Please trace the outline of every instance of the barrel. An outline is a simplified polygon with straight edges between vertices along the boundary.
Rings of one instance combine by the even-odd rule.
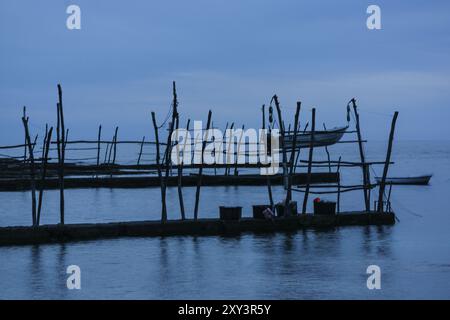
[[[288,210],[287,211],[287,216],[290,216],[297,215],[297,202],[295,201],[290,201]],[[281,203],[276,204],[276,212],[278,217],[283,217],[285,214],[285,203],[283,202]]]
[[[335,215],[336,213],[336,202],[328,201],[314,201],[314,214],[317,215]]]
[[[221,206],[219,207],[220,215],[220,219],[223,220],[240,220],[242,215],[242,207],[229,207]]]
[[[271,207],[270,205],[253,205],[253,218],[256,219],[265,219],[265,217],[263,213],[264,210]]]

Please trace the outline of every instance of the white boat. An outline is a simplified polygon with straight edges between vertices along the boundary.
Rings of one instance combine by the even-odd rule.
[[[340,141],[348,126],[343,127],[338,127],[327,130],[315,131],[314,134],[314,147],[320,147],[332,145]],[[311,141],[311,131],[307,131],[309,132],[297,133],[296,144],[296,149],[301,148],[309,148]],[[286,149],[292,149],[293,145],[294,135],[291,131],[289,134],[285,135],[284,141],[284,145]]]
[[[387,177],[386,180],[386,184],[405,185],[427,185],[431,179],[432,175],[422,175],[424,176],[406,177]],[[375,179],[379,184],[383,178],[379,177],[375,177]]]

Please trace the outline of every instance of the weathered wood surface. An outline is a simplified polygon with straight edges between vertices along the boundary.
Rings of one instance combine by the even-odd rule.
[[[310,214],[274,219],[274,221],[245,218],[238,221],[224,221],[217,219],[180,220],[169,220],[164,223],[157,221],[144,221],[109,223],[87,224],[45,225],[37,227],[0,227],[0,246],[11,245],[24,245],[48,243],[54,243],[122,237],[146,237],[169,236],[196,236],[219,235],[232,235],[249,232],[257,233],[286,232],[299,230],[307,228],[330,228],[344,226],[395,225],[395,213],[349,212],[333,216],[319,216]]]
[[[112,176],[105,176],[103,177],[93,177],[65,178],[65,189],[74,188],[97,188],[101,187],[110,188],[129,188],[160,187],[160,178],[156,176],[110,177]],[[283,183],[283,179],[282,175],[267,176],[250,174],[248,175],[230,176],[222,175],[202,175],[202,186],[231,186],[248,185],[252,186],[259,185],[267,185],[267,177],[270,177],[271,184],[275,185],[279,185]],[[17,191],[30,190],[31,185],[29,179],[0,179],[0,191]],[[323,173],[313,173],[311,176],[311,183],[330,183],[338,181],[339,174],[325,172]],[[41,188],[43,183],[46,189],[55,189],[59,188],[58,179],[49,177],[43,182],[40,180],[36,181],[37,188]],[[197,175],[183,175],[182,180],[182,186],[197,186]],[[302,173],[298,173],[292,175],[293,184],[298,185],[303,185],[306,181],[306,174]],[[178,186],[178,176],[170,176],[167,180],[167,186]]]

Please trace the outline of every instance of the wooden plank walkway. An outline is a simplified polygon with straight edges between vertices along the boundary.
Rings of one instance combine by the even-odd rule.
[[[159,221],[144,221],[90,224],[45,225],[37,227],[0,227],[0,246],[11,245],[25,245],[101,239],[107,238],[130,237],[191,236],[234,235],[244,233],[262,233],[295,231],[306,228],[329,228],[345,226],[390,225],[395,224],[395,213],[357,212],[347,212],[332,216],[316,215],[308,214],[270,220],[265,220],[249,218],[244,218],[238,221],[225,221],[218,219],[178,220],[170,220],[163,223]]]

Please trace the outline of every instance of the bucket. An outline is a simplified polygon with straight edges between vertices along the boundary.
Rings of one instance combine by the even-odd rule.
[[[253,205],[253,218],[256,219],[265,219],[265,217],[263,213],[264,210],[271,207],[270,205]]]
[[[292,201],[289,203],[289,207],[287,211],[287,216],[290,216],[297,215],[297,203],[296,201]],[[276,211],[278,217],[281,217],[285,216],[285,211],[284,213],[285,208],[285,204],[286,203],[282,202],[275,205]]]
[[[314,214],[317,215],[335,215],[336,213],[336,202],[326,201],[314,201]]]
[[[229,207],[221,206],[219,207],[220,215],[220,219],[223,220],[240,220],[242,215],[242,207]]]

